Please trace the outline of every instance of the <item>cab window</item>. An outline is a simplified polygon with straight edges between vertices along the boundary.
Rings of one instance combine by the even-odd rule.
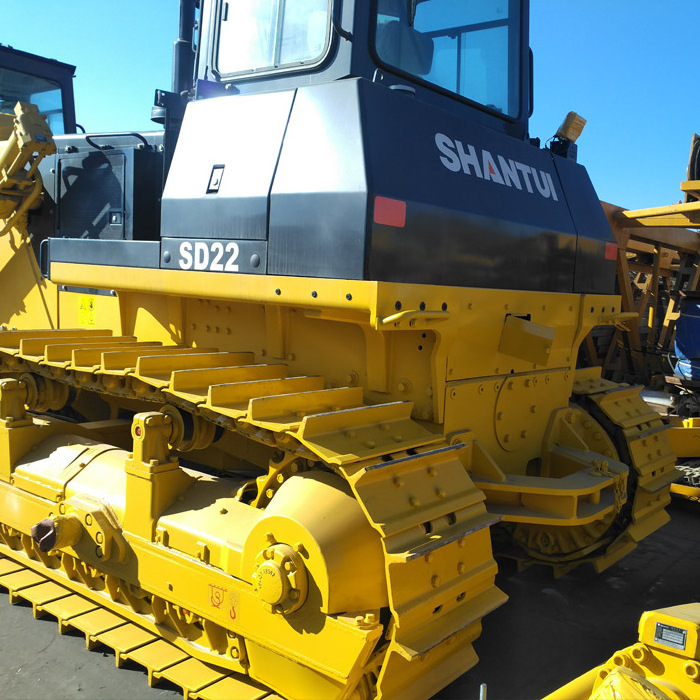
[[[62,91],[60,84],[45,78],[30,75],[6,68],[0,68],[0,112],[14,114],[14,107],[18,101],[28,102],[37,106],[40,112],[46,116],[48,124],[53,134],[64,134],[64,128]]]
[[[519,0],[389,0],[378,0],[376,24],[375,47],[377,55],[383,64],[483,105],[489,109],[513,117],[518,116],[520,109],[520,23],[521,9]]]
[[[329,0],[231,0],[220,3],[217,30],[215,54],[215,66],[220,76],[226,76],[265,72],[317,63],[324,58],[330,39],[330,19]]]

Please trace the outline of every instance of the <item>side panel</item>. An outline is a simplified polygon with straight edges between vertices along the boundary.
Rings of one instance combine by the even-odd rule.
[[[576,233],[550,153],[474,123],[469,122],[407,96],[366,82],[362,84],[361,96],[366,135],[366,149],[375,195],[405,201],[406,211],[404,224],[387,225],[375,210],[372,220],[372,245],[369,274],[372,279],[466,286],[571,292],[576,252]]]
[[[344,81],[298,89],[272,191],[270,210],[270,238],[268,271],[273,274],[359,279],[364,277],[366,235],[367,189],[357,81]]]
[[[188,105],[163,195],[161,237],[265,240],[267,236],[268,197],[294,95],[292,91],[241,97],[229,96],[193,102]]]
[[[593,293],[610,294],[615,292],[616,258],[617,249],[614,236],[590,179],[584,167],[557,156],[552,157],[565,193],[567,200],[578,234],[578,244],[573,292],[578,293]]]

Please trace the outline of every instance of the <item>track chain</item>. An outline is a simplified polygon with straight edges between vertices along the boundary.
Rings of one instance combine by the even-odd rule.
[[[53,383],[127,399],[173,405],[190,415],[274,447],[290,455],[325,464],[348,481],[369,520],[384,542],[392,619],[384,661],[376,682],[377,697],[424,698],[468,669],[478,660],[471,645],[479,634],[482,617],[507,599],[494,584],[496,566],[492,556],[489,526],[496,521],[486,513],[483,493],[473,485],[465,467],[465,446],[448,446],[441,435],[436,435],[411,419],[411,402],[364,406],[361,387],[325,388],[322,377],[289,377],[284,364],[255,364],[253,353],[162,346],[128,337],[113,338],[107,330],[48,331],[0,331],[0,373],[6,376],[38,375],[50,381],[35,390],[45,404],[63,392],[49,390]],[[183,663],[204,662],[184,658],[165,669],[149,668],[149,681],[163,677],[180,684],[173,670]],[[183,687],[185,697],[204,698],[203,689],[239,680],[230,675],[197,689]],[[134,658],[133,651],[117,657]]]
[[[116,666],[120,667],[128,660],[146,668],[150,687],[166,679],[181,688],[185,700],[224,700],[234,698],[242,700],[282,700],[279,696],[239,674],[195,659],[183,650],[110,610],[101,607],[93,601],[48,578],[31,568],[27,568],[14,559],[0,555],[0,586],[8,591],[10,603],[16,603],[21,599],[31,603],[35,619],[49,614],[57,619],[59,632],[63,634],[69,629],[75,629],[84,634],[87,648],[91,650],[103,644],[114,651]]]
[[[658,415],[641,397],[641,386],[614,385],[611,389],[610,383],[599,379],[600,385],[579,383],[574,388],[575,393],[592,401],[609,425],[608,430],[615,441],[621,460],[627,463],[634,472],[628,479],[628,499],[615,526],[621,528],[603,554],[594,558],[593,563],[599,572],[609,567],[635,548],[637,543],[669,521],[666,509],[670,502],[670,486],[676,478],[675,457],[665,434],[667,428]]]

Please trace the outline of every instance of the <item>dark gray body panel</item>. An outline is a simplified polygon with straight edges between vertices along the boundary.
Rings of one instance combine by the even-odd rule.
[[[300,88],[293,92],[220,98],[189,107],[185,122],[183,156],[174,158],[163,202],[163,235],[240,240],[267,238],[267,273],[272,274],[565,292],[613,292],[615,261],[605,260],[605,245],[614,239],[584,168],[490,128],[466,122],[457,115],[371,81],[354,79]],[[194,155],[203,122],[213,112],[227,115],[229,122],[244,127],[245,134],[232,135],[225,146],[211,134],[199,154]],[[375,215],[376,197],[397,201],[405,210],[405,218],[396,226]],[[220,191],[206,194],[214,164],[226,164]],[[205,122],[222,127],[221,117]]]
[[[547,151],[383,84],[359,78],[311,85],[284,92],[225,96],[189,103],[163,195],[158,266],[173,269],[204,269],[225,274],[253,273],[474,287],[586,293],[613,293],[616,261],[609,254],[613,236],[585,169]],[[115,148],[63,156],[57,172],[64,173],[74,159],[129,162],[133,149]],[[232,241],[239,252],[235,266],[203,265],[204,256],[213,263],[217,249]],[[124,211],[144,193],[123,185],[115,193],[125,192]],[[146,229],[135,224],[118,238],[151,238]],[[191,267],[182,267],[179,241],[184,241],[194,256]],[[64,176],[52,185],[62,207]],[[401,212],[397,218],[378,211],[387,204]],[[57,235],[70,236],[58,218]],[[95,190],[106,193],[106,187],[93,178]]]
[[[364,276],[367,239],[368,174],[365,163],[361,114],[356,81],[340,81],[298,90],[287,131],[271,195],[270,222],[269,271],[273,274],[360,279]]]
[[[162,237],[217,238],[267,240],[268,199],[294,96],[294,91],[256,95],[250,98],[222,97],[193,102],[188,105],[163,195],[162,218]],[[211,177],[216,168],[220,174],[220,183],[216,186]]]

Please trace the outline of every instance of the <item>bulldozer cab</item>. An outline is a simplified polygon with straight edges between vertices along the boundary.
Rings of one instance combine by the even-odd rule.
[[[76,128],[73,89],[72,82],[75,70],[74,66],[0,45],[0,113],[12,113],[17,102],[25,102],[35,104],[46,118],[52,133],[56,135],[76,132]]]
[[[406,91],[449,110],[474,108],[489,126],[523,138],[526,132],[529,73],[521,67],[528,64],[527,17],[527,3],[516,0],[478,0],[457,6],[448,0],[391,0],[334,2],[319,0],[285,3],[281,0],[251,0],[242,3],[208,0],[202,3],[202,41],[197,78],[200,90],[212,81],[235,93],[271,91],[350,77],[360,77]]]

